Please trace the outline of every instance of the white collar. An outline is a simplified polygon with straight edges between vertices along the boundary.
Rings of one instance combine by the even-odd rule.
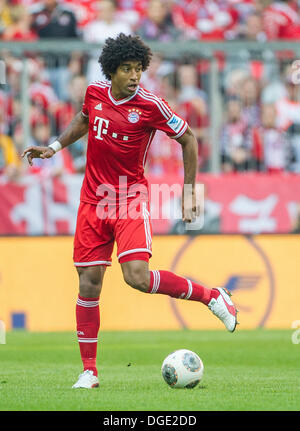
[[[126,98],[125,98],[118,100],[114,99],[114,98],[111,93],[111,85],[108,89],[108,94],[110,99],[115,105],[119,105],[127,102],[136,96],[137,92],[138,92],[140,87],[138,85],[134,94]]]

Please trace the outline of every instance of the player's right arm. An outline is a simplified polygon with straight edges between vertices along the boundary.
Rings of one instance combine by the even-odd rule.
[[[62,149],[70,145],[75,142],[83,136],[88,132],[88,125],[89,121],[88,117],[81,112],[79,112],[74,118],[66,129],[57,139],[61,145]],[[27,155],[27,159],[30,166],[34,165],[32,161],[35,158],[43,158],[41,159],[51,158],[55,154],[55,150],[49,146],[31,146],[26,148],[20,157]]]

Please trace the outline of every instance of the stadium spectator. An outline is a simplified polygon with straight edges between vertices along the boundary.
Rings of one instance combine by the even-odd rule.
[[[8,167],[20,167],[21,163],[16,149],[14,145],[13,140],[9,136],[2,134],[0,134],[0,172],[1,174],[5,173]]]
[[[165,59],[161,54],[157,53],[153,53],[153,57],[148,69],[143,73],[141,81],[141,85],[151,91],[161,94],[161,97],[167,99],[168,97],[170,86],[170,81],[173,80],[172,85],[173,89],[171,89],[170,94],[171,99],[173,99],[173,92],[175,85],[175,77],[176,65],[171,61]]]
[[[277,101],[276,106],[278,114],[278,121],[277,126],[285,130],[286,130],[294,123],[300,123],[300,99],[299,84],[295,85],[292,78],[292,73],[291,66],[288,66],[285,71],[282,79],[284,87],[284,92],[282,97]]]
[[[76,18],[78,28],[81,32],[86,26],[97,18],[98,12],[99,4],[101,0],[63,0],[63,2],[74,14]]]
[[[173,176],[183,176],[182,157],[182,152],[181,147],[174,142],[163,133],[164,132],[157,131],[153,140],[150,147],[147,160],[148,165],[145,170],[148,175],[157,176],[166,176],[164,177]]]
[[[76,18],[72,11],[56,0],[42,0],[44,2],[31,6],[30,11],[32,15],[32,28],[37,34],[39,38],[47,39],[48,38],[78,38],[78,32]],[[59,98],[65,100],[67,96],[66,88],[69,77],[68,65],[70,60],[70,56],[63,54],[52,54],[50,56],[45,54],[45,61],[49,74],[49,79],[54,90]]]
[[[297,4],[293,1],[277,1],[273,2],[272,0],[258,0],[256,3],[257,10],[262,11],[264,29],[268,40],[274,40],[283,38],[298,39],[300,35],[300,22],[297,10]]]
[[[5,175],[9,181],[17,181],[22,173],[22,166],[19,155],[22,151],[18,151],[17,147],[14,141],[11,136],[13,120],[14,118],[12,114],[13,112],[13,99],[8,96],[4,92],[0,91],[0,175]],[[20,150],[24,148],[21,146]]]
[[[85,27],[83,34],[84,40],[91,43],[97,43],[104,42],[106,38],[110,37],[114,37],[120,33],[129,34],[131,33],[131,29],[129,25],[125,22],[120,21],[117,17],[117,0],[102,0],[99,4],[99,13],[97,19],[91,22],[89,25]]]
[[[164,133],[158,130],[156,133],[149,149],[147,160],[146,168],[145,172],[154,176],[182,176],[184,172],[182,162],[182,151],[181,147]],[[167,76],[162,80],[165,84],[160,87],[161,95],[167,99],[171,109],[175,110],[179,109],[178,99],[175,87],[170,83],[170,79]]]
[[[242,87],[244,83],[245,80],[248,76],[247,70],[242,68],[234,68],[228,67],[228,72],[225,71],[224,76],[224,83],[223,81],[224,90],[223,88],[225,99],[236,98],[240,98],[240,95],[242,91]]]
[[[179,66],[178,71],[179,85],[178,100],[179,104],[178,111],[189,124],[198,142],[198,152],[199,170],[204,170],[208,155],[208,117],[207,96],[205,92],[199,88],[197,72],[195,65],[191,64],[184,64]]]
[[[31,28],[31,18],[26,7],[21,4],[17,4],[11,8],[10,14],[12,23],[6,27],[2,35],[3,40],[14,40],[29,41],[33,41],[37,39],[37,35]]]
[[[291,169],[296,172],[300,172],[300,89],[299,84],[294,84],[292,77],[292,67],[288,66],[285,71],[283,79],[284,85],[284,95],[276,101],[277,117],[277,127],[278,127],[286,131],[289,137],[293,149],[294,157],[292,162]]]
[[[260,122],[260,90],[258,81],[251,77],[247,77],[243,83],[241,89],[240,96],[242,104],[242,116],[244,121],[247,125],[249,127],[257,126]]]
[[[244,39],[250,41],[265,42],[267,38],[267,36],[264,30],[262,13],[256,12],[251,12],[246,18],[245,25],[241,27],[241,29],[238,35],[239,40],[240,39]]]
[[[55,134],[57,135],[61,133],[67,126],[70,122],[74,116],[81,108],[83,102],[86,89],[87,85],[88,85],[86,77],[82,75],[79,75],[72,77],[68,84],[68,97],[67,101],[57,101],[53,108],[53,113],[55,121]]]
[[[29,93],[32,103],[33,103],[40,108],[41,112],[49,112],[51,105],[57,102],[57,97],[49,83],[45,81],[41,81],[33,80],[29,87]]]
[[[288,139],[284,131],[276,126],[276,120],[277,114],[275,104],[266,104],[262,106],[262,115],[261,126],[253,129],[253,154],[257,162],[259,170],[264,170],[270,173],[278,173],[289,169],[289,167],[292,157],[292,149]]]
[[[66,128],[73,118],[76,113],[81,109],[84,99],[87,83],[86,77],[82,75],[78,75],[73,77],[69,83],[69,99],[65,102],[58,101],[53,110],[54,124],[54,134],[59,135]],[[69,150],[73,160],[73,166],[76,172],[83,173],[85,168],[86,156],[86,137],[83,137],[72,145]]]
[[[246,124],[242,114],[242,104],[240,100],[236,98],[232,98],[227,101],[225,108],[225,118],[224,123],[221,129],[220,139],[220,143],[222,163],[222,169],[224,172],[243,171],[249,168],[251,164],[251,151],[246,140],[247,124]]]
[[[202,0],[178,0],[173,8],[173,17],[176,27],[180,29],[186,39],[217,40],[232,38],[231,34],[238,22],[238,12],[227,2],[219,0],[214,1]]]
[[[14,100],[11,94],[0,89],[0,134],[9,135],[10,135],[11,131],[12,124],[14,120],[13,105],[13,100]]]
[[[152,59],[152,60],[147,71],[143,75],[141,81],[142,86],[148,89],[152,92],[156,92],[162,95],[162,77],[166,75],[164,64],[163,57],[155,52]],[[167,72],[171,71],[167,69]]]
[[[72,158],[68,149],[66,151],[62,151],[57,159],[58,160],[51,159],[43,160],[39,159],[34,167],[29,167],[28,170],[31,173],[37,173],[41,174],[45,176],[57,176],[68,173],[75,173]],[[44,118],[44,121],[41,121],[35,124],[32,131],[32,144],[38,146],[46,146],[51,143],[54,139],[51,135],[51,128],[47,118]]]
[[[61,4],[56,0],[43,0],[42,2],[32,6],[30,10],[32,15],[32,28],[37,34],[39,38],[74,38],[78,37],[77,22],[74,14],[62,4]]]
[[[255,4],[256,0],[228,0],[228,2],[233,9],[237,12],[238,16],[238,22],[237,31],[239,26],[244,24],[247,20],[247,17],[253,13],[257,11],[256,5]]]
[[[146,15],[147,8],[149,0],[118,0],[118,14],[122,20],[128,23],[133,30],[134,30],[138,27],[139,23]]]
[[[131,30],[130,26],[125,22],[120,21],[117,17],[117,4],[116,0],[102,0],[99,4],[99,14],[97,19],[89,24],[83,31],[83,36],[85,41],[91,43],[103,43],[108,37],[116,37],[119,33],[130,34]],[[99,53],[98,51],[89,61],[87,69],[87,76],[88,82],[105,79],[98,62]]]
[[[2,35],[4,30],[9,27],[12,23],[11,14],[9,3],[7,0],[0,0],[0,36]]]
[[[180,32],[175,26],[173,22],[172,16],[169,10],[168,6],[165,1],[159,0],[150,0],[147,10],[147,15],[141,22],[136,31],[139,36],[146,40],[153,40],[162,42],[166,42],[174,40],[178,38],[180,34]]]

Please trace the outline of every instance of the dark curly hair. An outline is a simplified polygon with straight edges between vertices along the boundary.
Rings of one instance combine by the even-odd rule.
[[[140,61],[142,65],[142,70],[145,71],[149,66],[152,55],[150,48],[145,44],[139,36],[124,35],[124,33],[120,33],[116,39],[110,38],[106,39],[105,43],[98,61],[102,68],[104,74],[107,79],[111,80],[111,75],[115,73],[120,65],[126,61]]]

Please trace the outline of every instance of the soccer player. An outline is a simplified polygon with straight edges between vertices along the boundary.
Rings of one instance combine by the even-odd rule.
[[[182,220],[191,223],[198,214],[196,201],[197,142],[187,123],[174,112],[164,100],[142,88],[139,83],[143,71],[147,70],[152,54],[149,47],[137,36],[127,36],[121,33],[116,39],[108,38],[98,60],[108,81],[94,82],[87,87],[84,103],[82,109],[55,142],[47,147],[29,147],[23,153],[31,166],[34,158],[49,159],[58,151],[70,145],[88,132],[88,143],[86,169],[81,194],[74,244],[74,261],[79,277],[79,293],[76,306],[77,334],[83,366],[83,370],[73,388],[93,388],[99,386],[96,358],[99,326],[100,326],[99,298],[106,269],[110,264],[114,241],[117,245],[117,254],[125,282],[132,287],[146,293],[168,295],[172,297],[202,302],[221,320],[230,332],[234,332],[237,322],[237,311],[227,291],[223,288],[210,289],[168,271],[149,270],[149,259],[152,253],[152,237],[147,182],[144,176],[144,169],[148,150],[156,130],[161,130],[181,144],[183,153],[184,173],[184,184],[191,187],[183,187]],[[136,211],[128,211],[139,194],[139,199]]]

